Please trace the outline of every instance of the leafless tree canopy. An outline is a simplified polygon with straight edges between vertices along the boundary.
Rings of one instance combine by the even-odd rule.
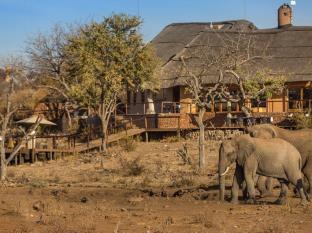
[[[263,40],[251,33],[237,32],[209,32],[210,36],[204,37],[205,39],[187,48],[184,54],[180,57],[181,65],[181,71],[180,75],[185,77],[185,84],[192,95],[195,101],[198,106],[206,105],[215,98],[222,98],[229,101],[240,102],[243,106],[245,100],[259,96],[268,92],[278,92],[283,82],[279,77],[273,77],[269,70],[263,68],[265,63],[270,59],[270,55],[267,53],[270,42],[269,40]]]
[[[36,37],[29,40],[27,44],[26,52],[29,58],[30,62],[28,66],[33,73],[33,75],[41,76],[37,80],[37,85],[48,89],[58,95],[62,95],[64,98],[69,99],[68,93],[69,89],[69,81],[66,75],[64,68],[65,59],[65,54],[64,49],[67,43],[67,32],[63,27],[59,25],[55,25],[50,34],[44,35],[46,34],[39,33]]]

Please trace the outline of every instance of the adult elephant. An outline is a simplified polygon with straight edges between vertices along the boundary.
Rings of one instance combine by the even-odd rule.
[[[258,125],[247,128],[247,131],[252,137],[268,139],[271,138],[280,138],[290,143],[296,147],[300,154],[302,159],[302,171],[304,175],[307,179],[309,184],[308,193],[311,194],[312,192],[312,129],[290,130],[286,130],[270,124],[261,124],[263,125]]]
[[[228,172],[228,169],[231,164],[235,162],[236,166],[232,187],[232,203],[237,203],[239,189],[242,185],[244,180],[246,181],[248,196],[247,203],[255,203],[255,185],[254,181],[256,174],[270,177],[277,178],[281,184],[281,192],[279,197],[277,203],[281,204],[285,203],[288,189],[287,185],[289,182],[295,185],[300,195],[302,204],[304,204],[307,200],[303,188],[302,177],[300,168],[302,160],[298,151],[294,146],[284,140],[276,138],[270,139],[253,138],[248,135],[242,135],[229,141],[225,141],[221,144],[219,154],[219,172],[220,194],[220,200],[224,201],[225,181],[224,175]]]

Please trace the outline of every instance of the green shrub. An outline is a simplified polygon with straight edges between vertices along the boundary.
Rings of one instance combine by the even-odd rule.
[[[294,113],[293,120],[295,124],[297,129],[308,128],[312,128],[312,116],[310,114],[302,113],[296,113],[295,115]]]

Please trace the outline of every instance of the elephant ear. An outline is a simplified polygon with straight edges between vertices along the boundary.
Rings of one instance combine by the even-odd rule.
[[[239,140],[238,143],[238,150],[237,163],[241,166],[243,166],[247,158],[251,156],[254,151],[254,146],[251,138],[248,139],[244,138],[243,140]]]

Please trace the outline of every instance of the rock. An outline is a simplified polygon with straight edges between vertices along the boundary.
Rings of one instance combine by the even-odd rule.
[[[82,197],[80,200],[80,202],[84,203],[88,202],[88,198],[86,197]]]
[[[38,201],[33,204],[33,209],[36,211],[40,212],[44,211],[44,203],[42,201]]]

